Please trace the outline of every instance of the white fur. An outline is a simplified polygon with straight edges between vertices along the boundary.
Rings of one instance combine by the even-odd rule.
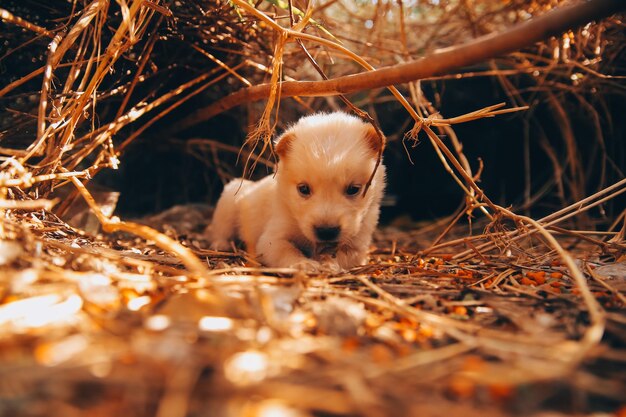
[[[384,190],[385,168],[381,163],[366,195],[346,196],[346,187],[351,184],[365,186],[375,166],[377,155],[365,138],[370,126],[353,116],[338,112],[329,114],[317,114],[300,119],[277,140],[277,147],[282,139],[291,136],[288,148],[280,158],[276,173],[256,182],[240,179],[236,179],[227,184],[218,202],[209,232],[213,248],[223,250],[230,248],[230,240],[239,239],[245,243],[248,251],[265,265],[275,267],[298,267],[310,270],[329,269],[333,271],[350,268],[365,263],[373,232],[378,222],[380,201]],[[327,225],[340,227],[340,233],[336,243],[328,247],[317,241],[314,228]],[[306,182],[311,190],[311,196],[303,197],[296,187]]]

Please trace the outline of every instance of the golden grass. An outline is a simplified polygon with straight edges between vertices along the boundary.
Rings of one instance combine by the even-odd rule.
[[[0,151],[0,371],[7,375],[0,384],[0,412],[28,415],[76,415],[84,413],[174,416],[205,414],[230,416],[297,415],[422,415],[426,414],[503,415],[512,409],[527,413],[544,410],[551,401],[558,412],[616,412],[624,394],[624,271],[626,211],[620,212],[603,231],[576,228],[572,221],[626,193],[626,184],[604,143],[610,131],[605,96],[624,94],[623,77],[614,75],[624,38],[620,16],[607,17],[624,6],[617,0],[595,0],[571,6],[552,1],[376,3],[359,5],[333,0],[316,6],[283,2],[117,1],[91,0],[35,11],[19,7],[0,9],[9,49],[1,59],[32,63],[10,69],[11,80],[0,86],[2,141]],[[201,231],[209,216],[186,206],[138,222],[118,219],[85,188],[101,170],[117,168],[129,146],[165,138],[181,145],[211,149],[218,170],[217,150],[241,154],[250,164],[272,165],[271,138],[283,114],[332,106],[331,94],[381,132],[375,104],[393,99],[408,113],[408,122],[387,137],[408,147],[427,136],[443,166],[466,196],[457,213],[428,227],[385,228],[378,233],[369,264],[338,275],[306,275],[296,270],[263,268],[239,249],[226,253],[211,251]],[[482,165],[474,172],[453,126],[507,113],[542,109],[553,117],[564,144],[563,152],[544,138],[563,208],[538,220],[497,203],[479,187]],[[425,94],[422,83],[469,77],[494,77],[511,100],[455,117],[440,115],[437,101]],[[245,149],[195,135],[186,141],[184,132],[237,104],[249,104],[250,131]],[[588,114],[603,174],[591,194],[567,103],[572,98]],[[101,227],[73,228],[63,221],[76,201],[85,201]],[[485,45],[525,34],[529,26],[543,42],[483,50]],[[454,62],[436,61],[472,50],[487,54]],[[561,398],[582,394],[589,400],[571,405]],[[266,99],[257,115],[251,101]],[[525,204],[535,201],[528,182]],[[581,16],[607,19],[589,25]],[[370,90],[365,100],[351,92]],[[478,69],[456,66],[484,62]],[[73,188],[61,201],[58,190]],[[174,62],[168,54],[184,49]],[[207,106],[195,111],[199,99]],[[162,137],[150,136],[162,127]]]

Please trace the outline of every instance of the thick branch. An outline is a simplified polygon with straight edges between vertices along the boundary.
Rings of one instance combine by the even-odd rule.
[[[464,44],[439,50],[420,59],[363,73],[344,76],[324,81],[293,81],[281,83],[281,97],[302,96],[330,96],[350,93],[362,90],[389,86],[408,82],[443,74],[470,65],[482,62],[490,58],[512,52],[565,31],[608,16],[626,8],[625,0],[592,0],[566,7],[554,9],[543,15],[520,24],[503,32],[484,36]],[[242,89],[208,106],[198,110],[182,120],[175,127],[175,131],[180,131],[243,103],[256,101],[268,97],[270,90],[270,84],[263,84]]]

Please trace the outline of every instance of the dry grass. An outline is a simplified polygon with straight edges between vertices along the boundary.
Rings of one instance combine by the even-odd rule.
[[[605,228],[590,227],[591,210],[616,200],[626,189],[626,179],[605,143],[611,131],[609,100],[623,94],[623,23],[618,16],[571,30],[456,74],[437,74],[395,88],[371,90],[366,96],[340,94],[343,104],[378,128],[377,105],[393,99],[405,109],[411,121],[386,136],[408,148],[421,137],[429,140],[444,167],[464,192],[466,201],[453,216],[429,227],[385,228],[378,233],[370,264],[336,276],[305,276],[300,271],[263,269],[244,253],[209,252],[201,231],[211,214],[188,206],[132,223],[112,216],[114,208],[98,201],[84,185],[104,169],[116,169],[127,148],[141,140],[179,140],[187,146],[211,149],[210,163],[222,174],[219,152],[239,152],[238,147],[201,137],[185,140],[185,133],[226,108],[225,102],[269,82],[263,109],[247,102],[251,129],[242,157],[271,166],[271,137],[283,114],[339,106],[328,94],[281,95],[280,80],[305,90],[307,79],[322,86],[363,70],[399,65],[419,56],[437,57],[438,50],[531,20],[561,3],[553,1],[457,2],[355,4],[333,0],[309,8],[299,2],[181,2],[85,0],[56,5],[8,3],[0,11],[6,43],[0,61],[11,65],[0,88],[0,215],[0,415],[141,415],[178,416],[204,414],[228,416],[427,415],[485,415],[614,412],[623,406],[626,321],[624,314],[626,211],[604,220]],[[495,203],[478,185],[483,171],[474,172],[453,125],[521,110],[546,113],[558,128],[562,148],[546,137],[539,139],[554,167],[554,182],[563,208],[537,220]],[[437,97],[426,97],[424,82],[442,86],[448,78],[493,77],[507,93],[510,106],[498,104],[456,117],[439,115]],[[601,178],[591,178],[579,151],[570,103],[572,99],[590,123]],[[95,217],[73,228],[64,221],[82,200]],[[524,204],[529,207],[542,195],[527,180]],[[601,0],[584,5],[618,9],[619,3]],[[193,113],[200,102],[210,107]]]

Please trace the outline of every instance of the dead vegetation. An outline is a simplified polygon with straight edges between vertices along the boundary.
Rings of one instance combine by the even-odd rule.
[[[2,4],[0,65],[5,68],[0,89],[0,271],[0,414],[32,416],[83,414],[269,416],[509,415],[625,413],[626,384],[625,245],[626,213],[618,197],[626,191],[619,140],[612,140],[613,103],[624,95],[624,38],[619,1],[390,2],[357,3],[333,0],[308,7],[304,2],[128,1],[86,0],[55,4],[12,1]],[[113,216],[114,202],[106,203],[84,185],[103,170],[118,168],[128,147],[174,140],[190,149],[225,179],[230,175],[221,158],[240,147],[197,135],[202,123],[236,105],[247,104],[247,125],[255,126],[241,155],[248,161],[272,165],[270,136],[283,117],[322,108],[339,108],[338,95],[345,105],[378,126],[381,105],[393,101],[405,108],[409,121],[387,133],[391,145],[409,150],[420,139],[429,143],[466,198],[453,216],[426,227],[387,227],[378,233],[370,264],[337,276],[305,276],[298,271],[262,269],[242,252],[210,252],[201,232],[211,213],[202,207],[178,207],[157,216],[130,221]],[[543,187],[527,178],[522,207],[529,210],[547,194],[554,194],[562,207],[537,220],[526,212],[497,204],[479,186],[482,173],[466,157],[453,125],[525,110],[527,125],[551,162],[554,174]],[[505,91],[509,101],[455,117],[439,114],[439,91],[449,79],[491,77]],[[583,155],[573,114],[584,114],[589,126],[592,155]],[[533,116],[541,111],[556,127],[556,140]],[[84,215],[80,223],[66,224],[77,213]],[[435,85],[432,98],[423,85]],[[502,39],[504,47],[487,49]]]

